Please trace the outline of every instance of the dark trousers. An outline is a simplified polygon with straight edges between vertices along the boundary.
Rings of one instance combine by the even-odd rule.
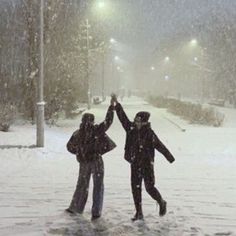
[[[160,204],[162,200],[162,197],[160,193],[155,187],[155,183],[154,168],[152,163],[145,163],[145,164],[141,166],[136,164],[131,164],[131,183],[132,191],[135,207],[137,212],[142,212],[142,181],[144,178],[144,182],[146,190],[150,196]]]
[[[80,166],[79,175],[75,192],[69,208],[70,209],[74,212],[81,213],[83,213],[88,196],[90,178],[92,173],[93,181],[93,198],[92,215],[96,216],[100,216],[102,212],[103,203],[104,189],[104,166],[103,162],[102,157],[97,157],[99,158],[95,160],[90,162],[84,163],[80,163]]]

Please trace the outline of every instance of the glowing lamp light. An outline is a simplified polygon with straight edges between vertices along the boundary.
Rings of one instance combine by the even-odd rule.
[[[98,7],[101,9],[103,9],[105,6],[105,2],[103,1],[99,1],[98,3]]]
[[[110,41],[110,43],[114,44],[116,41],[114,38],[111,38]]]
[[[165,62],[169,62],[170,60],[171,59],[167,56],[166,58],[165,56]]]
[[[191,43],[192,46],[196,46],[198,42],[196,39],[192,39],[190,43]]]
[[[165,78],[166,82],[167,81],[170,79],[168,75],[166,75]]]

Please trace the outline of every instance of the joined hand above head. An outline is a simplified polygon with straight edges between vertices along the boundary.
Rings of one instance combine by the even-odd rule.
[[[118,102],[117,97],[115,93],[112,93],[111,96],[111,105],[116,106],[116,105]]]

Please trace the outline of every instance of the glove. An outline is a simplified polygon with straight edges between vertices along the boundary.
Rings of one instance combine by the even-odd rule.
[[[111,96],[111,104],[112,106],[116,106],[117,102],[118,103],[116,94],[112,93]]]

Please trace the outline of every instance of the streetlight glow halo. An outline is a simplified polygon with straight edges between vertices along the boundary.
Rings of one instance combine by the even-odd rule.
[[[166,62],[169,62],[170,61],[170,57],[168,56],[166,56],[165,59]]]
[[[116,42],[117,41],[113,38],[111,38],[110,40],[110,44],[111,42],[112,44]]]
[[[190,43],[191,43],[192,46],[196,46],[198,43],[197,39],[192,39]]]
[[[101,9],[105,8],[105,4],[106,5],[104,1],[99,1],[98,3],[98,7]]]

